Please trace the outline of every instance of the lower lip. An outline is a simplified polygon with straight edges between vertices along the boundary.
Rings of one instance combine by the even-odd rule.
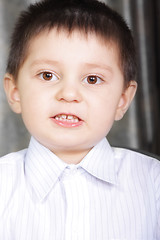
[[[62,127],[67,128],[73,128],[81,126],[83,123],[84,122],[80,120],[80,121],[75,123],[71,122],[64,121],[58,120],[54,119],[56,118],[51,118],[53,122]]]

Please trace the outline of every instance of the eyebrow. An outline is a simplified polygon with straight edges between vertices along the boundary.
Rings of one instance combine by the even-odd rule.
[[[59,62],[55,60],[51,60],[45,59],[47,60],[36,60],[30,65],[34,67],[34,66],[44,64],[54,65],[58,65],[59,63]]]
[[[90,68],[94,68],[103,69],[109,71],[111,73],[113,73],[112,67],[109,66],[104,64],[88,63],[84,63],[84,65]]]
[[[105,70],[111,73],[112,74],[113,74],[113,70],[112,67],[109,66],[105,64],[101,63],[100,64],[98,63],[91,63],[86,62],[82,63],[82,65],[83,67],[99,69]],[[45,64],[52,65],[52,66],[54,65],[58,66],[56,65],[61,65],[61,63],[59,61],[46,59],[42,60],[44,59],[37,59],[39,60],[35,60],[31,65],[33,67],[37,65]]]

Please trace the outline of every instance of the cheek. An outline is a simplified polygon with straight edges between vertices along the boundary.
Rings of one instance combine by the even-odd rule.
[[[90,106],[92,106],[92,111],[93,115],[97,116],[97,118],[100,117],[101,119],[103,115],[105,117],[109,110],[113,110],[112,109],[113,98],[106,92],[107,93],[101,93],[103,94],[96,95],[96,92],[95,94],[91,101],[90,102]]]
[[[24,95],[22,99],[21,98],[21,103],[22,117],[24,122],[26,126],[27,127],[31,125],[35,125],[36,122],[36,124],[42,120],[42,116],[45,116],[43,107],[44,105],[39,98],[38,99],[36,95],[30,96],[32,95]]]
[[[39,110],[39,109],[43,108],[45,102],[47,98],[47,96],[41,93],[43,92],[37,87],[34,87],[33,90],[31,86],[28,90],[26,86],[27,91],[26,92],[24,88],[21,92],[21,100],[22,106],[26,106],[24,107],[29,110],[29,109],[33,111],[35,110]]]
[[[106,125],[106,128],[111,126],[113,124],[119,101],[119,97],[112,97],[115,96],[110,93],[104,93],[106,94],[102,94],[98,97],[93,100],[92,105],[90,113],[91,119],[93,123],[94,124],[99,125],[99,128],[101,128],[101,126],[105,127]]]

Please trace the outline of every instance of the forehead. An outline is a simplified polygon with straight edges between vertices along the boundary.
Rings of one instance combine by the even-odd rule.
[[[50,30],[47,29],[31,39],[29,43],[26,58],[32,56],[32,58],[39,58],[48,54],[48,57],[54,57],[55,52],[62,55],[64,60],[66,56],[67,57],[73,57],[77,59],[81,56],[82,59],[84,54],[86,58],[87,57],[94,58],[98,57],[103,58],[100,60],[105,62],[106,58],[107,60],[107,55],[110,54],[114,55],[114,59],[116,64],[120,67],[120,61],[119,51],[117,45],[114,41],[105,39],[104,37],[100,36],[95,33],[91,32],[86,33],[78,30],[75,30],[70,33],[64,29],[58,30],[54,28]]]

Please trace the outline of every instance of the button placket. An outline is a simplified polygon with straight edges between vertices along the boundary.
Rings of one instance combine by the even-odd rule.
[[[66,229],[65,240],[72,240],[89,239],[89,199],[88,192],[87,190],[85,177],[83,175],[81,169],[77,169],[75,166],[70,168],[68,167],[66,168],[63,175],[63,183],[66,199]],[[88,211],[85,210],[88,209]]]

